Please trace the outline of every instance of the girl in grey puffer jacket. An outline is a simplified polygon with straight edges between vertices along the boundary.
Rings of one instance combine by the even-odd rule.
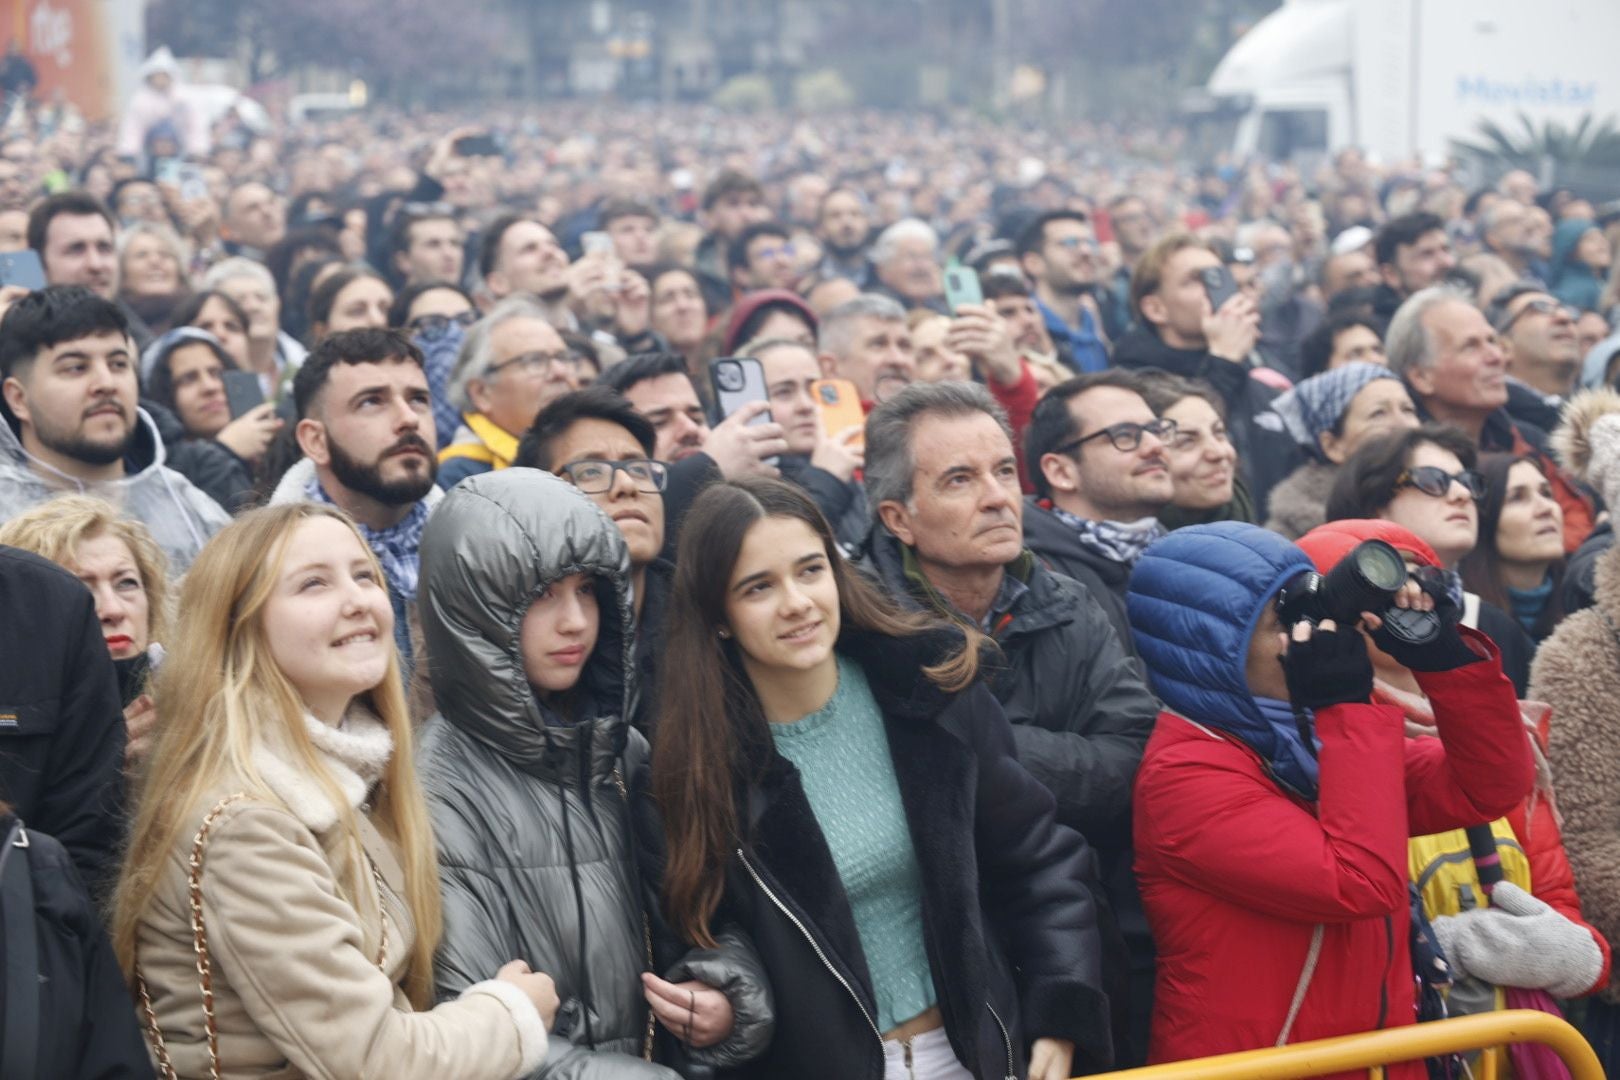
[[[534,469],[512,469],[470,478],[447,494],[425,527],[421,549],[420,612],[439,712],[424,727],[417,759],[433,819],[444,899],[444,932],[435,967],[439,996],[453,996],[491,968],[488,959],[519,957],[553,977],[563,1003],[540,1078],[674,1078],[674,1069],[653,1062],[654,1016],[684,1044],[681,1059],[714,1067],[736,1066],[762,1052],[771,1036],[769,989],[750,946],[735,933],[716,949],[690,953],[661,981],[650,974],[654,930],[647,913],[652,892],[638,879],[629,795],[637,770],[646,768],[646,743],[627,723],[635,704],[628,555],[618,528],[587,498],[563,481]]]

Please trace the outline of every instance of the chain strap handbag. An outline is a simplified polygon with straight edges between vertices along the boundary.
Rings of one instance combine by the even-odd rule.
[[[210,1080],[220,1080],[221,1076],[212,977],[212,968],[202,907],[202,875],[204,850],[210,829],[223,811],[233,802],[248,797],[244,791],[221,798],[204,818],[194,838],[188,864],[188,896],[193,943],[208,1048]],[[140,968],[137,954],[134,966],[136,989],[146,1028],[146,1033],[156,1059],[158,1074],[166,1080],[178,1080]],[[379,906],[380,939],[377,966],[386,972],[388,946],[386,913],[382,906],[383,880],[376,864],[367,853],[366,858],[370,868]]]

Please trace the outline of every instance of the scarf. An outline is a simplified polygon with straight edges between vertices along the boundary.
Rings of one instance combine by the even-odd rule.
[[[1133,567],[1148,546],[1166,534],[1166,529],[1156,517],[1146,517],[1133,522],[1118,522],[1084,519],[1055,506],[1051,510],[1057,518],[1076,530],[1080,544],[1106,560]]]
[[[1398,377],[1385,366],[1364,362],[1354,362],[1303,380],[1272,402],[1270,409],[1281,418],[1289,435],[1317,461],[1326,461],[1320,442],[1320,436],[1337,428],[1357,394],[1371,382],[1381,379]]]
[[[1276,699],[1254,697],[1254,701],[1265,725],[1262,729],[1232,732],[1261,754],[1271,775],[1284,786],[1314,803],[1318,795],[1320,741],[1314,736],[1314,719],[1308,709],[1305,714],[1312,733],[1310,746],[1306,745],[1292,704]]]
[[[355,522],[360,533],[379,560],[391,590],[409,604],[416,603],[420,568],[419,553],[422,534],[430,513],[425,500],[416,503],[401,522],[384,530],[374,530],[362,523]],[[331,505],[336,505],[320,487],[318,480],[312,480],[304,493],[310,500]]]
[[[1532,639],[1536,639],[1536,630],[1552,594],[1553,580],[1549,574],[1540,585],[1528,590],[1508,587],[1507,592],[1511,607],[1512,613]]]
[[[1257,525],[1257,508],[1251,495],[1241,478],[1234,478],[1232,499],[1221,506],[1204,510],[1194,510],[1178,507],[1173,504],[1165,507],[1158,515],[1159,522],[1169,531],[1197,524],[1206,524],[1218,521],[1240,521]]]

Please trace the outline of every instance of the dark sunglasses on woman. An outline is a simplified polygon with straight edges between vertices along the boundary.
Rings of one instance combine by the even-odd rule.
[[[1485,480],[1481,473],[1472,469],[1452,474],[1437,466],[1417,466],[1405,470],[1396,481],[1396,489],[1412,487],[1424,494],[1438,498],[1445,497],[1454,481],[1462,485],[1476,501],[1482,498],[1485,492]]]

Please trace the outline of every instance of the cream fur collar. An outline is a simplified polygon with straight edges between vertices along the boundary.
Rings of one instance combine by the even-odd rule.
[[[349,809],[359,809],[381,777],[393,753],[392,737],[383,722],[363,706],[352,705],[340,727],[334,728],[305,713],[302,721],[318,758],[347,801]],[[291,747],[262,744],[254,750],[254,766],[268,787],[306,827],[318,834],[331,829],[339,819],[340,809],[334,805],[322,785],[295,761]]]

